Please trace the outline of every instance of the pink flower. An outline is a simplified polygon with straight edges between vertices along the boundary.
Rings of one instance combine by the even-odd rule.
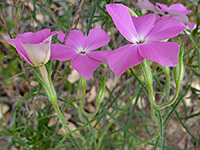
[[[95,51],[94,50],[99,48],[103,46],[109,42],[110,41],[110,37],[106,34],[106,32],[101,29],[91,29],[88,35],[84,35],[81,31],[77,30],[72,30],[69,35],[65,44],[66,45],[56,44],[52,44],[52,48],[51,59],[57,59],[62,61],[71,60],[71,64],[73,68],[75,68],[80,75],[87,79],[91,78],[92,75],[95,70],[101,63],[100,61],[106,61],[106,56],[111,52],[107,50]],[[65,35],[64,33],[60,31],[58,34],[58,38],[62,43],[64,40]]]
[[[160,3],[156,3],[156,5],[155,6],[147,0],[142,0],[138,2],[137,5],[141,8],[155,12],[156,12],[163,15],[166,13],[171,14],[173,14],[174,17],[189,25],[190,29],[193,29],[195,27],[195,23],[189,22],[188,18],[189,17],[185,16],[191,12],[191,10],[188,10],[184,7],[185,6],[179,3],[175,4],[174,4],[168,7],[167,5]]]
[[[18,34],[16,38],[14,39],[10,39],[6,41],[8,43],[14,47],[15,47],[18,53],[28,62],[32,65],[35,66],[41,66],[47,63],[50,58],[51,52],[50,48],[52,36],[58,32],[51,32],[51,30],[49,29],[44,29],[35,33],[29,32],[21,34]]]
[[[127,7],[121,4],[110,4],[106,6],[108,12],[111,16],[116,26],[121,33],[128,41],[133,44],[128,44],[114,51],[108,56],[107,60],[110,67],[113,72],[118,76],[119,76],[125,71],[129,68],[142,62],[146,58],[159,63],[160,64],[166,66],[175,66],[177,63],[179,47],[179,44],[171,42],[158,42],[162,40],[168,39],[177,35],[184,29],[185,29],[185,25],[179,20],[169,15],[160,18],[153,14],[146,15],[141,17],[131,17],[129,11]]]

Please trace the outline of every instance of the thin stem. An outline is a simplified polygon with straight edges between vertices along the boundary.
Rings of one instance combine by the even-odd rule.
[[[97,113],[99,109],[100,105],[101,104],[97,104],[95,111],[91,114],[88,113],[83,110],[84,103],[85,99],[85,91],[86,93],[85,89],[86,88],[82,89],[82,96],[80,106],[80,112],[84,114],[86,116],[90,117],[94,117]]]
[[[173,104],[176,100],[179,94],[180,85],[175,87],[177,88],[176,89],[174,97],[172,98],[173,99],[165,103],[160,105],[161,106],[157,106],[157,109],[162,110],[160,109],[164,109],[164,108],[169,106]]]
[[[157,107],[155,103],[155,100],[153,88],[153,82],[152,75],[150,67],[149,60],[145,59],[141,64],[141,66],[143,73],[146,84],[148,88],[148,97],[150,101],[151,107],[151,115],[154,121],[155,120],[158,124],[158,120],[155,115],[155,110],[157,110]]]
[[[88,25],[87,28],[87,34],[88,36],[92,23],[92,19],[93,21],[94,15],[96,10],[97,4],[99,0],[95,0],[93,7],[91,11],[91,12]]]
[[[174,80],[176,85],[176,89],[174,97],[172,98],[173,99],[164,103],[160,106],[157,106],[157,109],[161,109],[160,110],[164,108],[173,104],[176,100],[178,96],[179,92],[180,85],[184,76],[184,71],[183,56],[184,48],[182,43],[180,43],[180,50],[178,59],[178,63],[176,67],[174,69]],[[165,72],[168,77],[169,75],[169,71],[167,70],[163,71]],[[167,81],[169,82],[171,81]],[[171,83],[167,83],[169,84]]]
[[[27,75],[25,66],[23,61],[21,57],[16,50],[15,48],[15,50],[16,55],[19,59],[20,63],[21,66],[26,79],[28,88],[31,98],[32,101],[33,99],[33,95],[31,91],[32,91],[31,88],[30,84],[30,80],[28,80],[28,75]],[[5,21],[1,10],[0,11],[0,20],[7,32],[10,38],[12,39],[13,37],[10,32],[7,26]],[[28,105],[26,101],[25,104],[25,106],[27,110],[28,112],[29,110]],[[22,12],[20,15],[20,19],[21,17]],[[23,9],[22,10],[23,12]]]
[[[148,93],[149,91],[148,95],[150,102],[152,106],[155,106],[155,101],[153,89],[153,83],[152,74],[150,68],[149,60],[145,60],[141,63],[141,67],[144,74],[144,78],[147,86],[148,88]]]
[[[197,50],[198,60],[198,66],[200,70],[200,50],[198,46],[198,44],[196,47],[195,42],[191,36],[184,30],[183,31],[186,35],[191,41],[193,46],[195,46],[196,52]]]
[[[72,22],[71,22],[67,32],[64,38],[63,43],[64,44],[65,44],[69,35],[70,31],[71,31],[74,24],[76,20],[78,14],[81,8],[83,8],[84,3],[85,5],[85,0],[81,0],[78,5],[74,16]],[[60,61],[56,61],[56,63],[51,76],[52,78],[53,79],[56,73],[57,68],[59,67]],[[80,16],[82,12],[81,10],[79,17],[80,17]],[[77,22],[76,24],[78,24],[79,18]]]
[[[72,21],[66,34],[64,38],[63,44],[65,44],[69,35],[70,32],[76,20],[78,14],[85,0],[81,0],[78,5],[77,8],[77,9],[74,16]]]
[[[165,98],[165,100],[167,100],[170,92],[170,72],[168,67],[164,66],[163,65],[164,72],[166,76],[167,80],[166,81],[166,92],[164,96]]]
[[[104,130],[103,131],[99,138],[99,141],[97,146],[97,150],[101,150],[100,149],[104,136],[108,130],[112,125],[114,121],[115,120],[111,120]],[[135,93],[131,99],[127,102],[125,106],[122,107],[122,109],[126,109],[131,103],[134,98],[138,95],[140,95],[141,91],[142,91],[142,87],[140,90]],[[114,118],[117,118],[122,112],[123,111],[119,111],[115,114]]]
[[[44,65],[39,67],[38,68],[39,72],[43,79],[50,88],[50,81],[49,83],[48,73],[45,66]]]
[[[81,76],[80,78],[82,90],[82,96],[80,105],[79,109],[79,116],[82,121],[82,119],[84,120],[81,114],[80,113],[81,113],[86,116],[89,117],[94,117],[97,113],[99,109],[101,102],[101,100],[104,98],[104,95],[105,94],[101,93],[99,96],[99,93],[98,92],[97,99],[97,105],[95,110],[92,114],[85,112],[83,108],[85,100],[86,86],[86,80],[85,78]],[[100,90],[103,90],[101,89],[102,87],[102,85],[103,87],[105,83],[102,83]],[[104,80],[101,81],[104,82],[105,82],[105,78]],[[105,92],[105,88],[104,91],[100,91],[103,92]],[[101,96],[103,96],[103,97],[98,97]]]
[[[159,119],[159,125],[158,123],[159,127],[159,134],[160,132],[159,136],[160,134],[160,140],[159,138],[160,143],[159,146],[159,150],[163,150],[163,124],[162,117],[160,111],[161,110],[157,110],[157,114]]]
[[[53,105],[56,112],[62,124],[62,125],[66,132],[66,134],[70,134],[67,132],[69,132],[68,128],[63,115],[60,110],[57,103],[54,103]]]
[[[8,28],[9,27],[7,27],[2,14],[1,9],[0,12],[0,20],[6,30],[8,34],[11,39],[13,38]]]
[[[148,95],[148,91],[146,87],[143,83],[134,72],[131,67],[130,69],[129,67],[129,69],[131,73],[134,77],[139,83],[143,88]]]
[[[41,83],[45,90],[48,97],[50,101],[53,105],[58,117],[60,120],[63,127],[66,132],[67,136],[68,134],[69,136],[73,142],[73,143],[76,148],[77,149],[81,149],[77,142],[75,140],[65,121],[64,117],[59,108],[57,102],[57,96],[52,83],[50,76],[47,71],[45,65],[38,67],[38,69],[42,78],[43,78],[43,81]]]
[[[163,123],[161,114],[159,108],[158,110],[158,106],[155,104],[155,100],[153,88],[153,82],[152,75],[150,67],[149,60],[144,60],[141,64],[141,68],[142,68],[146,84],[147,84],[148,90],[148,92],[149,90],[148,95],[151,105],[151,114],[153,119],[157,122],[159,129],[159,138],[160,136],[159,140],[160,142],[159,146],[160,150],[163,150]],[[156,112],[157,116],[156,118],[155,114]]]

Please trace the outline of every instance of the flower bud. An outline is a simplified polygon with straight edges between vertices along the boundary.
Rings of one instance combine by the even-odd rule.
[[[100,88],[97,95],[97,105],[101,103],[104,98],[105,94],[106,80],[105,74],[102,78],[102,80]]]
[[[18,53],[28,62],[33,66],[42,66],[48,62],[50,58],[51,52],[51,40],[53,35],[58,33],[55,31],[56,32],[51,32],[50,29],[45,29],[35,33],[29,32],[24,33],[22,34],[18,34],[16,38],[14,39],[10,39],[6,41],[8,43],[14,47],[15,47]]]
[[[176,67],[174,69],[174,80],[176,84],[176,86],[180,86],[181,83],[184,76],[184,69],[183,58],[184,48],[182,43],[180,43],[180,49],[178,59],[178,63]]]

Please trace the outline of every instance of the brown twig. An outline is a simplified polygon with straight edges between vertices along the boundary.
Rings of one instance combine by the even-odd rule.
[[[75,27],[76,28],[78,24],[80,18],[84,9],[85,4],[86,0],[82,0],[84,1],[81,7],[81,9],[79,15],[79,16],[76,22]]]
[[[85,0],[81,0],[78,5],[74,16],[72,21],[67,32],[66,33],[63,43],[64,44],[65,44],[69,35],[70,31],[71,31],[74,24],[76,20],[77,16],[79,12],[80,11],[80,13],[79,18],[81,16],[82,10],[84,8],[83,5],[85,4]],[[53,79],[54,77],[57,69],[60,63],[60,61],[56,61],[54,69],[53,69],[51,77],[53,81]],[[78,17],[78,20],[75,26],[78,24],[79,19]],[[80,10],[81,9],[81,12]]]
[[[31,91],[33,90],[31,90],[30,81],[28,75],[26,72],[26,69],[23,61],[21,58],[20,64],[24,73],[26,79],[29,92],[30,92],[31,100],[33,100],[33,95]],[[19,25],[22,15],[24,8],[24,7],[23,5],[21,13],[19,18],[16,17],[18,16],[15,16],[16,18],[13,19],[17,21],[15,22],[19,22],[15,24],[16,34],[18,34],[18,29]],[[13,2],[15,6],[15,10],[16,12],[17,5],[18,4]],[[22,57],[18,55],[20,58]]]
[[[12,36],[8,29],[4,20],[3,17],[1,10],[0,11],[0,19],[2,23],[8,34],[11,39],[12,37]]]
[[[72,21],[68,30],[66,33],[63,43],[64,45],[66,43],[67,39],[72,28],[75,22],[80,9],[81,9],[82,6],[85,0],[81,0],[78,6]]]
[[[16,54],[11,54],[13,55],[0,55],[0,57],[9,58],[15,58]]]
[[[27,75],[24,63],[21,57],[16,50],[15,48],[15,50],[16,55],[19,59],[19,61],[23,72],[26,78],[26,81],[29,83],[27,85],[31,96],[31,100],[33,100],[33,96],[31,91],[30,82],[28,79],[28,75]],[[6,30],[10,38],[12,39],[13,37],[8,29],[7,25],[6,24],[3,16],[1,10],[0,11],[0,18],[1,22]],[[16,17],[15,15],[16,18],[13,19],[16,20],[17,19],[17,15]],[[15,6],[15,10],[16,8],[18,6]],[[21,12],[20,17],[22,13],[23,12]],[[27,105],[27,109],[28,111],[28,107]],[[16,4],[15,2],[14,5]],[[15,28],[16,30],[16,25]]]

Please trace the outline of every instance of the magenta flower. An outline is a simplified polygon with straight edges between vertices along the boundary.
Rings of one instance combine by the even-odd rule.
[[[91,29],[88,35],[84,35],[81,31],[77,30],[72,30],[69,35],[65,45],[57,44],[52,44],[52,48],[51,59],[57,59],[62,61],[71,60],[71,64],[73,68],[75,68],[80,75],[87,79],[91,78],[92,75],[95,70],[101,63],[100,61],[106,61],[106,56],[111,52],[107,50],[95,51],[93,51],[103,46],[109,42],[110,41],[110,37],[106,34],[106,32],[101,29]],[[64,33],[60,31],[58,34],[58,38],[62,43],[64,40],[65,35]]]
[[[35,66],[41,66],[47,63],[50,58],[51,52],[50,48],[52,36],[58,32],[51,32],[51,30],[49,29],[45,29],[35,33],[29,32],[21,34],[18,34],[16,38],[14,39],[10,39],[6,41],[8,43],[14,47],[15,47],[18,53],[28,62],[32,65]]]
[[[137,5],[141,8],[155,12],[156,12],[163,15],[166,13],[169,14],[171,14],[176,18],[189,25],[190,29],[193,29],[195,27],[195,23],[189,22],[188,18],[189,17],[185,16],[191,12],[191,10],[188,10],[184,7],[185,6],[179,3],[175,4],[174,4],[168,7],[167,5],[160,3],[156,3],[156,5],[155,6],[147,0],[142,0],[138,2]]]
[[[185,29],[185,25],[179,20],[169,15],[160,18],[153,14],[146,15],[141,17],[131,17],[129,11],[127,7],[121,4],[110,4],[106,5],[106,9],[111,16],[116,26],[121,33],[128,41],[133,44],[128,44],[114,51],[108,56],[107,60],[110,67],[113,72],[118,76],[119,76],[125,71],[129,68],[142,62],[146,58],[159,63],[160,64],[166,66],[175,66],[177,63],[179,47],[179,44],[171,42],[158,42],[162,40],[168,39],[177,35],[184,29]]]

